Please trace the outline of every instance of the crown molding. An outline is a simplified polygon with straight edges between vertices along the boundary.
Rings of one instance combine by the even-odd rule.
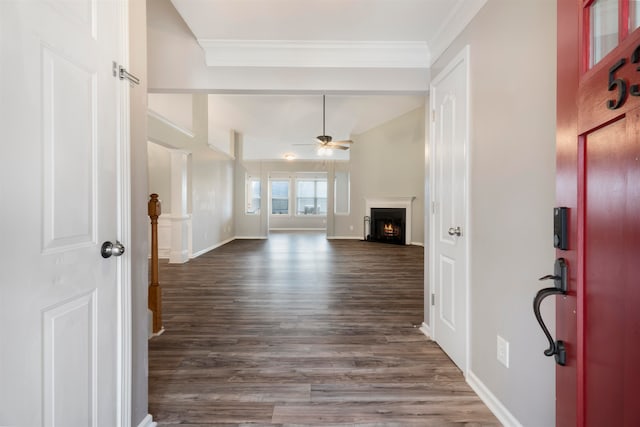
[[[435,62],[462,32],[471,21],[487,2],[487,0],[458,0],[456,5],[452,8],[451,12],[443,22],[433,38],[428,43],[431,54],[430,61],[430,66]]]
[[[198,42],[205,52],[206,64],[212,67],[282,67],[347,68],[429,68],[431,61],[431,56],[427,43],[419,41],[317,41],[295,40],[221,40],[199,39]]]

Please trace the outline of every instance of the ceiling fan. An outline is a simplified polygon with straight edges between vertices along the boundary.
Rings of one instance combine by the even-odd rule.
[[[345,140],[333,141],[332,136],[326,135],[325,128],[325,96],[323,93],[323,100],[322,131],[323,129],[322,135],[316,136],[316,143],[319,149],[331,149],[348,150],[353,141],[349,140]],[[310,144],[293,144],[296,145],[312,145]]]

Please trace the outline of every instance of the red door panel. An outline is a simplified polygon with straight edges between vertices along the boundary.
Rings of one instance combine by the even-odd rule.
[[[626,426],[640,426],[640,412],[636,406],[638,402],[635,384],[630,380],[640,378],[637,366],[640,359],[640,326],[637,312],[640,307],[640,262],[637,238],[638,220],[640,214],[638,197],[640,162],[640,143],[636,135],[629,135],[628,127],[632,130],[637,122],[637,114],[630,114],[586,136],[585,189],[585,317],[584,334],[585,346],[585,405],[587,425],[600,426],[607,425]]]

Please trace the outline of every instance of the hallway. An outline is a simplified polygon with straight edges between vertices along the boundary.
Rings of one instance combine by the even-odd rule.
[[[149,341],[149,411],[160,426],[251,425],[332,425],[439,426],[500,425],[496,419],[465,382],[460,372],[440,349],[417,329],[423,319],[423,248],[345,240],[326,241],[324,233],[300,232],[296,233],[272,233],[268,240],[236,240],[185,264],[160,263],[160,283],[163,288],[164,334]]]

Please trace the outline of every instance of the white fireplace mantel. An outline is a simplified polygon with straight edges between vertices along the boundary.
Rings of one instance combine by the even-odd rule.
[[[405,244],[407,245],[411,244],[411,232],[412,210],[412,202],[417,197],[413,196],[407,197],[365,197],[365,215],[371,218],[371,208],[404,208],[406,215]],[[370,233],[370,230],[366,230],[365,234]]]

